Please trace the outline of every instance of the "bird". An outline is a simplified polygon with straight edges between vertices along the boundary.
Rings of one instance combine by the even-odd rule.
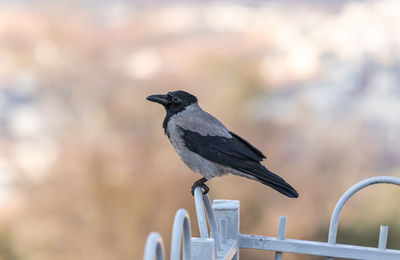
[[[199,106],[197,97],[183,90],[178,90],[163,94],[151,95],[147,97],[147,100],[161,104],[165,108],[166,114],[162,126],[170,142],[183,162],[193,171],[203,176],[192,185],[191,190],[192,196],[196,187],[201,187],[203,195],[209,192],[209,187],[204,183],[215,177],[231,174],[257,181],[272,188],[273,189],[290,198],[297,198],[299,195],[297,191],[281,177],[269,170],[259,162],[266,158],[262,152],[240,136],[229,130],[226,126],[213,116],[205,111]]]

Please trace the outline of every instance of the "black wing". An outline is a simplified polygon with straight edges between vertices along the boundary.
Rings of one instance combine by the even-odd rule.
[[[259,161],[263,161],[261,160],[266,158],[266,157],[262,152],[253,146],[247,141],[236,134],[230,131],[228,132],[233,136],[233,140],[234,138],[236,143],[237,142],[239,141],[243,144],[255,154],[261,158]]]
[[[232,138],[228,138],[219,136],[203,136],[196,132],[180,128],[183,134],[182,137],[187,148],[192,151],[209,160],[234,169],[252,176],[262,183],[271,187],[281,193],[289,197],[298,197],[298,193],[286,182],[280,177],[269,170],[259,163],[265,156],[256,148],[239,136],[231,132]]]

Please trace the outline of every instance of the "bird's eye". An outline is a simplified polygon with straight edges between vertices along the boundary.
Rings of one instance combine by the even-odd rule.
[[[174,103],[179,103],[180,100],[178,100],[180,99],[175,96],[174,97],[173,95],[172,100]]]

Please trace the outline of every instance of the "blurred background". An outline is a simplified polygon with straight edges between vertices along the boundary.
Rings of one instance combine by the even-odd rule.
[[[400,176],[400,2],[395,0],[369,1],[256,1],[141,1],[105,0],[99,1],[1,0],[0,5],[0,260],[141,259],[147,234],[152,231],[161,232],[168,249],[174,214],[178,208],[187,208],[191,216],[193,233],[198,234],[190,186],[200,177],[192,172],[180,161],[161,128],[165,112],[162,107],[144,100],[149,95],[181,89],[197,95],[201,106],[267,154],[265,165],[282,176],[300,192],[299,199],[289,199],[258,183],[235,177],[218,178],[209,182],[212,199],[233,199],[241,201],[241,233],[271,236],[276,235],[279,215],[288,215],[287,237],[326,241],[331,213],[336,202],[345,190],[360,180],[377,175]],[[390,225],[388,247],[400,250],[400,189],[392,185],[377,185],[357,193],[344,208],[339,227],[338,242],[377,247],[380,223]],[[272,259],[272,253],[247,250],[241,250],[241,259]],[[286,254],[285,259],[321,259],[316,257]]]

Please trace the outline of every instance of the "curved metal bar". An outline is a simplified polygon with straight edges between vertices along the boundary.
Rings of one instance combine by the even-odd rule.
[[[389,176],[377,176],[379,177],[374,177],[363,180],[354,185],[346,191],[338,201],[332,214],[329,231],[328,242],[330,244],[335,244],[336,242],[337,233],[339,217],[344,205],[355,193],[364,188],[371,185],[381,183],[395,184],[400,186],[400,178],[393,177]]]
[[[187,211],[184,209],[179,209],[176,213],[173,226],[171,246],[171,253],[170,260],[179,260],[180,258],[181,244],[182,234],[183,232],[183,260],[191,260],[191,239],[190,220]]]
[[[206,212],[210,227],[210,237],[214,238],[216,247],[214,248],[217,250],[219,250],[220,246],[219,239],[217,223],[214,212],[209,195],[208,194],[204,194],[206,195],[203,195],[203,199],[206,211]]]
[[[206,216],[205,216],[202,190],[200,187],[197,187],[194,192],[194,196],[195,202],[196,212],[198,223],[200,235],[201,238],[207,238],[209,237],[208,232]]]
[[[145,250],[143,260],[152,260],[156,257],[157,260],[164,260],[164,248],[162,239],[159,233],[155,232],[151,232],[153,233],[150,233],[146,241]]]

